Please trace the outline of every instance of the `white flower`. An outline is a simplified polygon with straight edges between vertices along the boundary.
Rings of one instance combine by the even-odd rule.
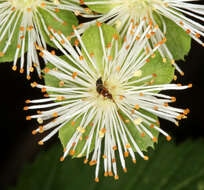
[[[102,14],[101,13],[102,17],[97,20],[103,22],[107,21],[108,24],[115,25],[118,30],[121,34],[121,36],[125,36],[127,31],[131,26],[131,22],[134,22],[136,26],[142,22],[141,33],[149,27],[149,31],[147,35],[150,39],[147,45],[151,51],[152,47],[152,43],[155,44],[162,40],[166,40],[165,36],[166,32],[166,26],[165,22],[161,16],[163,16],[171,20],[186,31],[193,39],[204,46],[204,43],[201,41],[200,36],[204,36],[204,27],[199,21],[203,23],[204,19],[204,5],[198,4],[199,0],[135,0],[102,0],[98,1],[97,0],[93,1],[87,1],[83,2],[88,6],[93,5],[109,6],[110,11],[106,13]],[[166,45],[160,46],[159,51],[163,58],[163,61],[166,62],[166,58],[171,59],[176,68],[182,76],[184,74],[179,67],[175,64],[174,58]],[[154,16],[156,14],[160,19],[162,23],[163,30],[159,29],[157,21]],[[82,31],[92,23],[96,21],[92,21],[84,24],[80,31]],[[152,33],[151,27],[158,27],[158,29]]]
[[[50,35],[50,33],[45,23],[46,23],[43,16],[39,10],[39,8],[43,9],[48,15],[53,17],[56,21],[62,23],[63,25],[68,24],[58,17],[56,13],[60,10],[67,10],[72,11],[76,14],[79,10],[85,17],[87,13],[84,9],[77,5],[66,1],[61,1],[55,0],[51,1],[39,0],[0,0],[0,43],[4,38],[8,38],[3,49],[0,49],[0,59],[6,54],[9,47],[13,45],[12,42],[14,36],[17,36],[16,40],[18,41],[15,54],[13,58],[13,65],[12,69],[17,71],[17,60],[20,55],[20,72],[23,73],[26,67],[27,73],[27,78],[30,79],[30,72],[34,71],[35,66],[40,77],[40,65],[35,46],[40,46],[46,49],[46,42],[44,38],[43,33]],[[26,61],[24,58],[24,53],[27,45],[27,56]],[[25,60],[28,64],[25,66]],[[17,35],[16,32],[20,33]]]
[[[69,41],[62,33],[58,33],[52,30],[53,40],[57,46],[64,54],[69,61],[67,61],[45,50],[41,50],[41,55],[57,68],[51,69],[45,69],[46,73],[59,79],[61,87],[55,87],[38,84],[34,81],[31,85],[49,93],[49,97],[37,100],[27,100],[26,103],[31,103],[32,105],[24,107],[24,110],[30,110],[37,109],[39,114],[27,116],[27,120],[36,119],[42,125],[32,132],[33,134],[40,133],[44,131],[52,129],[50,133],[42,139],[39,143],[41,145],[59,131],[66,123],[71,122],[69,127],[73,127],[78,119],[81,118],[79,126],[76,126],[76,130],[70,139],[67,144],[61,162],[69,154],[74,155],[78,142],[86,137],[86,141],[80,153],[75,156],[79,157],[86,156],[84,163],[87,163],[89,158],[90,160],[89,165],[96,165],[95,181],[98,182],[100,159],[102,156],[104,160],[104,175],[112,176],[114,172],[115,179],[118,179],[116,160],[116,149],[119,153],[119,158],[124,171],[127,172],[125,161],[125,157],[130,156],[135,164],[136,160],[133,149],[144,159],[149,160],[139,148],[137,140],[134,139],[127,124],[133,123],[132,125],[142,137],[146,134],[154,143],[158,139],[151,133],[149,129],[153,128],[164,135],[169,140],[172,138],[158,126],[158,120],[139,110],[144,110],[159,117],[170,121],[178,125],[178,120],[185,118],[189,110],[185,110],[169,106],[168,104],[175,101],[174,97],[155,92],[163,90],[181,90],[192,86],[184,86],[177,84],[168,84],[154,85],[155,73],[142,77],[142,67],[147,62],[150,55],[142,51],[146,42],[145,32],[139,39],[137,36],[137,31],[128,31],[132,34],[127,35],[127,38],[119,51],[118,38],[115,34],[111,42],[106,49],[101,24],[97,22],[103,54],[103,61],[101,65],[95,62],[96,58],[93,54],[89,54],[80,36],[75,27],[73,27],[78,40],[75,41],[75,47],[73,47]],[[90,147],[94,140],[94,151],[90,159]],[[89,135],[84,138],[83,134],[89,129]],[[113,49],[115,52],[115,56],[110,56]],[[104,143],[104,151],[102,154],[102,143]],[[158,46],[154,48],[153,52],[157,50]]]

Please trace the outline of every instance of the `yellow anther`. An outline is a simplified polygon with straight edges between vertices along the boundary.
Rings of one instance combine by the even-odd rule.
[[[89,162],[89,165],[92,166],[96,164],[97,163],[96,160],[93,160]]]
[[[170,138],[172,137],[168,136],[166,137],[167,141],[170,141],[172,139]]]
[[[176,98],[175,97],[171,97],[171,101],[174,102],[176,101]]]
[[[57,95],[56,100],[61,101],[65,99],[63,96],[58,96]]]
[[[124,152],[124,157],[128,157],[129,156],[129,152],[127,151]]]
[[[188,84],[188,87],[191,88],[192,88],[192,84]]]
[[[150,128],[154,128],[154,124],[152,124],[151,123]]]
[[[119,178],[118,174],[117,176],[116,174],[114,177],[115,180],[118,180]]]
[[[43,141],[39,141],[38,143],[39,145],[43,145],[44,144]]]
[[[37,118],[37,122],[40,124],[44,123],[43,122],[43,119],[41,118]]]
[[[166,60],[168,59],[164,58],[162,59],[163,63],[166,63],[168,61]]]
[[[83,155],[81,153],[77,155],[77,158],[81,158]]]
[[[58,113],[56,112],[55,112],[51,115],[54,117],[58,117]]]
[[[116,69],[118,72],[120,71],[121,67],[119,66],[117,66]]]
[[[20,70],[21,75],[23,72],[24,74],[24,69],[22,67]]]
[[[78,73],[77,72],[73,72],[72,77],[74,79],[77,77]]]
[[[125,123],[129,123],[131,121],[129,120],[125,120]]]
[[[95,178],[95,182],[99,182],[99,178],[97,178],[99,177]]]
[[[12,68],[13,71],[16,71],[17,70],[17,66],[14,65]]]
[[[43,133],[44,131],[44,130],[43,126],[40,126],[39,129],[39,133]]]
[[[23,109],[24,111],[25,109],[25,111],[29,109],[28,105],[27,107],[26,105]]]
[[[149,160],[149,157],[148,156],[144,156],[144,160]]]
[[[143,119],[141,118],[136,118],[134,121],[135,125],[140,125],[142,123]]]
[[[108,172],[109,176],[113,176],[113,175],[112,171],[110,171]]]
[[[155,137],[152,138],[153,142],[157,142],[157,138]]]
[[[26,116],[26,120],[31,120],[31,116]]]
[[[36,135],[37,133],[36,129],[35,131],[34,129],[32,132],[33,135]]]
[[[113,150],[117,150],[117,146],[115,146],[117,145],[113,146]]]
[[[75,154],[75,150],[70,150],[69,154],[72,156]]]
[[[126,144],[126,148],[128,149],[132,147],[131,146],[130,144]]]
[[[141,77],[142,75],[142,70],[138,70],[134,72],[133,76],[136,77]]]
[[[64,157],[62,156],[60,159],[61,163],[62,162],[64,161]]]
[[[104,176],[107,177],[108,176],[108,172],[104,172]]]
[[[59,84],[60,87],[63,87],[64,85],[64,81],[60,81]]]
[[[142,132],[141,137],[144,137],[145,135],[145,133],[143,133]]]
[[[84,164],[87,164],[88,163],[88,159],[84,159]]]
[[[100,22],[96,22],[96,25],[99,27],[101,27],[102,23]]]

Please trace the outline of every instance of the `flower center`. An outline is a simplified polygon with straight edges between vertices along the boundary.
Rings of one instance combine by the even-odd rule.
[[[118,104],[121,100],[123,96],[123,85],[121,84],[117,75],[113,75],[108,78],[108,79],[101,77],[103,83],[102,84],[102,85],[97,86],[96,81],[95,85],[94,83],[90,91],[91,95],[96,103],[96,107],[102,110],[106,111],[116,103],[117,102]]]
[[[157,4],[164,4],[163,0],[124,0],[124,4],[123,2],[124,7],[129,13],[130,14],[133,16],[146,16],[146,15],[150,10],[151,12],[153,8],[154,10],[154,5]]]
[[[22,10],[30,8],[32,9],[37,7],[38,5],[39,7],[40,1],[41,0],[8,0],[12,5],[14,7],[17,9],[21,9]]]

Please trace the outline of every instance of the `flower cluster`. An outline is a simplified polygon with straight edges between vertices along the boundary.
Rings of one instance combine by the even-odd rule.
[[[13,61],[13,70],[17,70],[18,59],[20,58],[20,72],[23,73],[26,67],[27,79],[31,78],[30,74],[36,68],[39,77],[44,77],[46,84],[31,83],[32,87],[40,88],[46,98],[26,100],[25,110],[36,110],[38,113],[26,116],[27,120],[36,119],[39,124],[38,128],[32,131],[33,135],[47,131],[46,136],[37,143],[42,145],[57,133],[64,148],[64,154],[59,160],[63,161],[68,155],[79,158],[84,156],[84,164],[89,163],[90,166],[96,165],[95,176],[95,181],[99,182],[100,163],[103,157],[104,176],[113,176],[117,181],[119,177],[117,165],[120,163],[124,171],[127,172],[125,157],[131,156],[132,162],[136,163],[137,154],[145,160],[149,159],[144,152],[149,147],[153,147],[158,140],[159,134],[165,135],[167,141],[171,140],[171,136],[160,127],[159,118],[167,120],[178,126],[179,120],[187,118],[187,114],[191,111],[187,108],[176,108],[170,105],[177,99],[166,94],[166,90],[182,90],[191,88],[192,84],[184,85],[177,83],[170,83],[177,78],[174,74],[175,68],[182,76],[184,73],[175,62],[188,53],[190,45],[190,37],[203,45],[201,38],[204,34],[203,18],[204,12],[204,5],[198,5],[198,1],[182,0],[77,0],[0,0],[0,62]],[[57,56],[54,50],[48,52],[47,45],[57,49],[61,52],[62,56]],[[76,16],[90,19],[76,26],[77,22]],[[42,72],[40,64],[40,56],[46,65]],[[181,42],[180,46],[172,46],[172,40]],[[177,50],[181,55],[176,57]]]

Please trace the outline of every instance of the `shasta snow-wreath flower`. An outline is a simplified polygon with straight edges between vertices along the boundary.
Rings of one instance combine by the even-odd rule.
[[[86,16],[89,13],[86,13],[85,9],[72,3],[65,0],[64,1],[52,0],[49,1],[45,0],[0,0],[0,50],[0,61],[6,54],[11,56],[13,50],[9,49],[9,47],[15,46],[15,41],[17,41],[14,54],[12,58],[13,62],[12,70],[17,70],[17,60],[20,55],[20,72],[23,73],[26,67],[27,73],[27,78],[30,79],[30,72],[33,72],[36,67],[39,76],[41,75],[39,59],[37,55],[36,46],[40,46],[46,49],[46,40],[43,33],[49,36],[50,34],[46,24],[49,17],[52,17],[54,22],[62,23],[60,24],[65,25],[70,24],[63,21],[57,14],[59,11],[64,10],[71,11],[76,13],[80,11],[82,15]],[[44,17],[41,11],[46,12],[47,21]],[[25,61],[24,54],[27,50],[27,56]],[[55,26],[55,23],[52,24]]]
[[[97,59],[93,53],[89,53],[82,39],[74,26],[73,27],[76,36],[75,47],[73,47],[67,38],[61,33],[50,29],[54,37],[53,41],[56,45],[64,54],[66,59],[56,56],[54,52],[49,52],[42,49],[40,55],[50,62],[56,68],[50,69],[46,67],[45,74],[58,79],[60,87],[42,85],[35,82],[31,84],[34,87],[40,88],[43,92],[47,91],[49,95],[47,98],[35,100],[28,100],[25,102],[32,105],[24,106],[24,110],[38,110],[36,115],[27,116],[27,120],[36,119],[40,124],[39,128],[33,131],[33,134],[41,133],[48,130],[52,131],[39,142],[40,146],[48,140],[60,130],[64,128],[71,129],[70,139],[66,139],[64,152],[61,161],[69,154],[76,157],[80,157],[85,156],[84,164],[89,161],[89,165],[96,165],[95,182],[99,181],[100,158],[103,157],[104,167],[104,176],[114,176],[115,179],[119,179],[117,170],[116,157],[118,150],[120,162],[124,171],[127,172],[125,158],[130,155],[134,163],[136,162],[135,151],[145,160],[148,160],[148,156],[144,155],[139,146],[139,140],[146,137],[152,142],[156,142],[159,133],[163,134],[169,140],[172,138],[163,130],[159,126],[158,120],[156,116],[170,121],[178,125],[178,120],[185,118],[190,110],[171,107],[169,103],[174,102],[175,98],[170,96],[158,93],[157,92],[163,90],[181,90],[191,87],[191,85],[183,86],[179,84],[162,84],[154,85],[154,79],[157,77],[155,73],[143,77],[141,68],[148,62],[148,59],[151,54],[142,51],[147,41],[145,32],[139,39],[137,36],[137,30],[131,31],[126,40],[120,49],[117,34],[113,35],[112,41],[106,47],[101,23],[97,23],[103,55],[101,64],[96,62]],[[130,130],[135,130],[139,136],[136,140]],[[83,141],[83,146],[78,150],[78,145]],[[154,53],[159,46],[153,49]]]
[[[203,24],[204,18],[203,19],[204,11],[204,5],[198,0],[137,0],[86,0],[82,2],[93,10],[100,12],[102,17],[97,20],[103,22],[107,22],[108,24],[115,25],[123,38],[126,34],[127,30],[133,27],[131,24],[133,21],[134,27],[138,27],[138,23],[141,30],[141,35],[148,27],[149,31],[147,35],[149,39],[147,46],[150,50],[155,46],[152,45],[157,43],[162,40],[166,41],[165,35],[167,31],[165,22],[164,17],[171,20],[186,31],[190,36],[200,44],[204,46],[204,44],[200,38],[202,36],[204,36],[204,28]],[[164,62],[166,62],[166,58],[172,59],[172,63],[180,73],[182,76],[184,73],[178,66],[175,62],[175,59],[166,44],[164,44],[158,49],[162,57]],[[92,23],[96,21],[92,21],[84,24],[81,29],[82,31]],[[151,30],[155,27],[159,28],[154,31]]]

